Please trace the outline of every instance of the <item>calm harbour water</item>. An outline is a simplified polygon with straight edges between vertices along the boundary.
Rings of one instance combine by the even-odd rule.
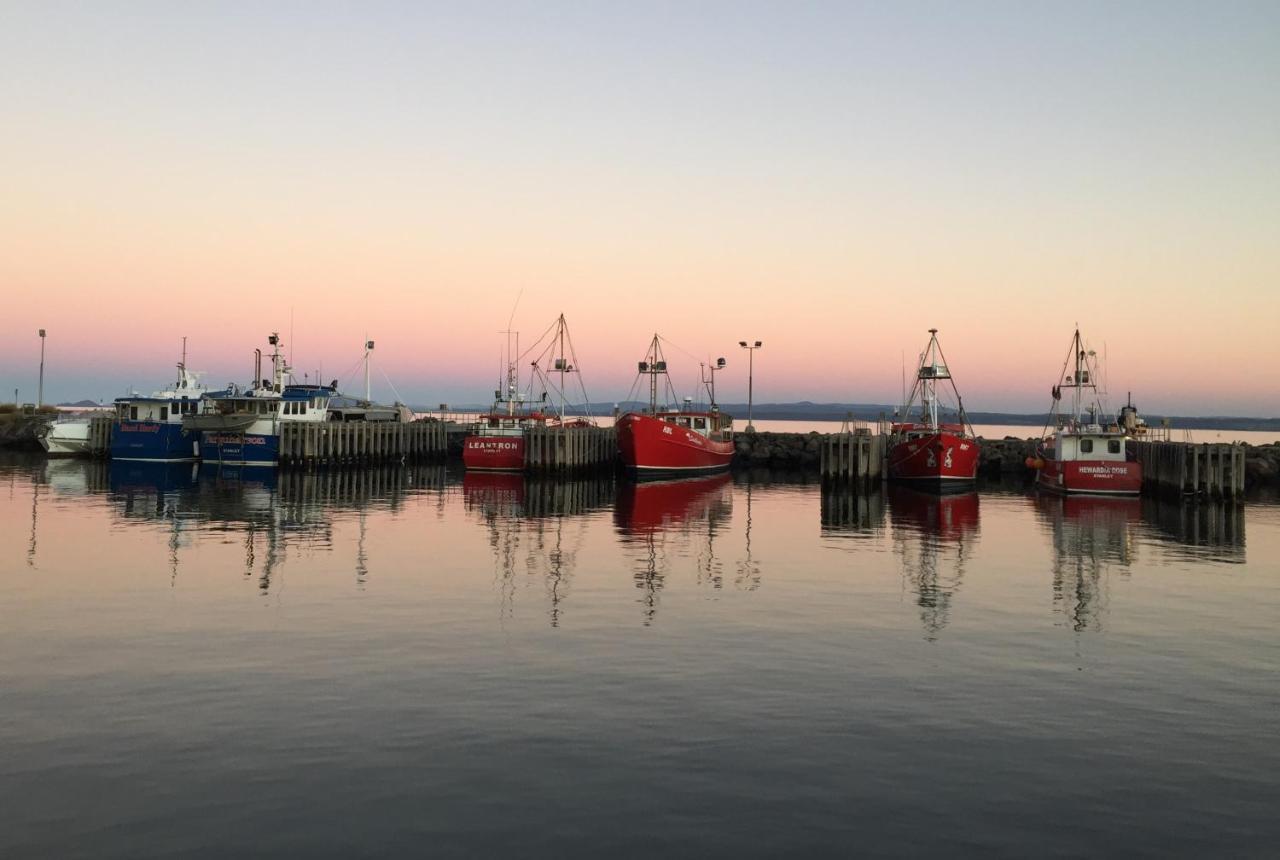
[[[1265,500],[1242,507],[1040,498],[1009,487],[942,499],[898,491],[859,496],[760,474],[638,486],[610,479],[554,484],[412,466],[315,475],[206,473],[10,456],[0,459],[0,690],[0,857],[493,855],[736,856],[973,853],[1028,857],[1095,854],[1275,856],[1280,849],[1280,507]]]

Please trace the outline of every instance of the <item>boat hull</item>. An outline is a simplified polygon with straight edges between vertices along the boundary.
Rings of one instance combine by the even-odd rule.
[[[630,413],[619,418],[616,425],[620,461],[623,467],[638,474],[653,475],[684,475],[707,474],[727,470],[731,465],[734,449],[733,442],[715,440],[693,430],[675,425],[655,416]]]
[[[241,433],[222,431],[206,431],[200,434],[199,449],[199,456],[202,462],[223,465],[246,466],[274,466],[278,463],[279,439],[276,434],[250,433]]]
[[[198,455],[196,434],[185,431],[181,423],[116,420],[112,425],[110,455],[113,460],[167,462],[195,461]]]
[[[67,421],[52,423],[38,439],[49,457],[63,457],[86,456],[90,454],[90,422]]]
[[[1050,492],[1069,494],[1117,496],[1136,496],[1141,492],[1142,472],[1140,463],[1125,461],[1080,460],[1061,461],[1044,457],[1043,466],[1038,470],[1037,481],[1038,486]]]
[[[463,451],[463,460],[466,470],[513,472],[523,471],[525,464],[525,440],[523,435],[492,436],[477,434],[465,437]]]
[[[917,486],[941,489],[960,489],[972,486],[976,479],[979,457],[979,446],[977,440],[966,435],[942,431],[932,435],[916,436],[891,443],[888,458],[888,476],[891,480]]]

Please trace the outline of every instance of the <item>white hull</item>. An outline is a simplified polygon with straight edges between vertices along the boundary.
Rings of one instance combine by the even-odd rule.
[[[89,442],[90,422],[68,421],[66,422],[56,422],[50,425],[48,430],[39,440],[49,456],[85,456],[90,453]]]

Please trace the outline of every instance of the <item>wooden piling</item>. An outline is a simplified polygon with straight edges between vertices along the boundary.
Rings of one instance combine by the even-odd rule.
[[[1135,443],[1135,459],[1142,467],[1144,492],[1197,496],[1220,499],[1234,499],[1243,496],[1245,477],[1245,451],[1242,445],[1139,441]]]
[[[438,422],[284,422],[280,425],[279,458],[281,465],[300,466],[371,464],[402,460],[418,461],[444,458],[447,443],[445,426]]]
[[[824,482],[842,483],[868,486],[885,478],[885,459],[887,448],[887,436],[864,433],[847,432],[823,435],[820,444],[820,472]]]

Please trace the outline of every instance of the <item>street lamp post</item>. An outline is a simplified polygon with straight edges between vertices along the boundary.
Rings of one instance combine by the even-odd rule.
[[[45,356],[45,346],[46,330],[42,328],[38,330],[41,341],[41,356],[40,360],[37,403],[37,409],[43,405],[43,380]]]
[[[749,432],[754,432],[753,419],[753,359],[754,351],[762,347],[762,342],[757,340],[750,344],[746,341],[740,341],[740,347],[748,350],[749,354],[749,404],[748,423],[746,429]]]

